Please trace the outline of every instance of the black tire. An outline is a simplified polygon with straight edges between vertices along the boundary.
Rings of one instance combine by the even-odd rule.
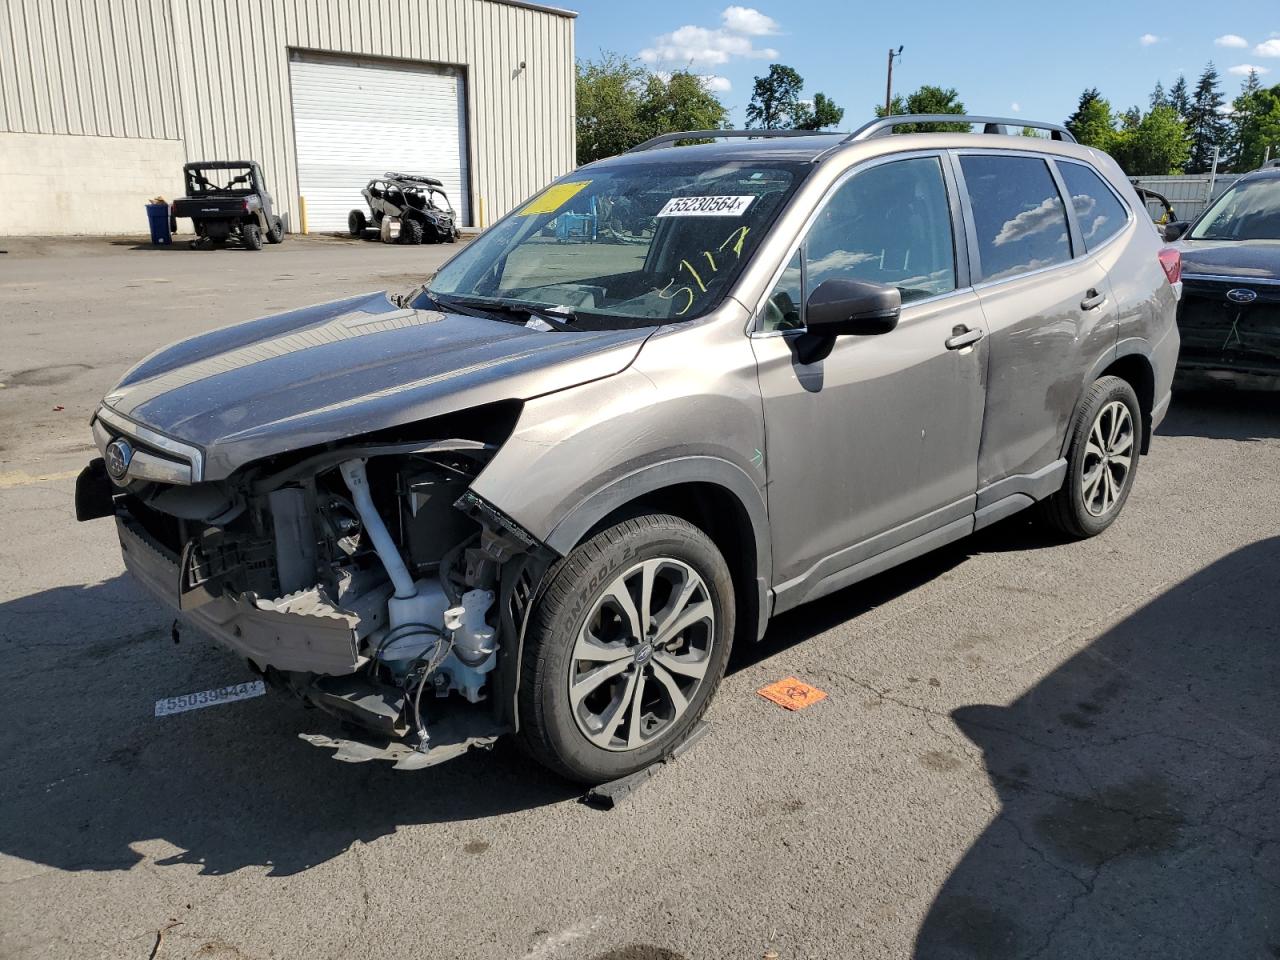
[[[1122,511],[1135,482],[1143,440],[1143,423],[1139,402],[1131,385],[1123,379],[1106,375],[1091,386],[1079,408],[1071,428],[1067,475],[1062,488],[1041,503],[1041,515],[1053,528],[1070,537],[1081,539],[1096,536],[1112,524]],[[1121,425],[1113,443],[1110,434],[1115,423]],[[1119,414],[1115,404],[1121,404],[1127,412],[1127,419]],[[1108,419],[1107,411],[1115,412],[1116,418]],[[1101,449],[1096,442],[1100,437],[1104,443]],[[1099,486],[1086,479],[1095,477]]]
[[[362,210],[353,210],[349,213],[348,226],[350,236],[354,238],[363,238],[368,225],[366,218]]]
[[[730,573],[722,555],[703,532],[685,520],[670,515],[643,515],[606,529],[578,547],[554,567],[531,618],[522,659],[519,703],[521,744],[536,760],[569,779],[592,784],[607,782],[635,772],[669,755],[698,723],[722,677],[730,652],[734,629],[734,592]],[[582,698],[579,712],[596,694],[607,694],[606,700],[619,703],[617,731],[654,722],[659,731],[633,748],[600,746],[587,737],[570,697],[571,676],[585,661],[574,659],[575,646],[590,617],[603,626],[617,629],[625,618],[604,615],[610,585],[645,561],[663,560],[665,569],[693,571],[683,583],[696,583],[687,606],[670,611],[669,624],[683,611],[709,601],[714,619],[680,629],[668,649],[617,637],[611,642],[637,652],[614,660],[628,660],[625,672],[595,687],[592,694]],[[636,726],[632,727],[628,702],[632,674],[645,676],[645,697]],[[698,681],[660,665],[691,655],[703,672]],[[687,703],[682,712],[665,686],[673,679],[686,685]],[[653,599],[672,605],[678,586],[652,587]],[[659,679],[656,669],[662,669],[667,681]]]
[[[282,242],[284,238],[284,226],[282,220],[278,215],[271,218],[271,225],[266,235],[267,242],[273,244],[278,244]]]
[[[403,244],[414,245],[422,244],[424,235],[424,230],[423,225],[420,221],[414,220],[402,219],[400,227],[399,242]]]
[[[241,236],[245,247],[251,250],[260,251],[263,247],[263,239],[259,225],[255,223],[247,223],[241,225]]]

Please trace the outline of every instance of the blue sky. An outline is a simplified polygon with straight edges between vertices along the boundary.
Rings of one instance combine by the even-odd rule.
[[[601,49],[639,57],[654,69],[688,66],[707,77],[740,126],[754,76],[765,73],[771,61],[794,66],[806,80],[806,95],[821,90],[846,109],[843,129],[856,127],[884,97],[886,53],[890,47],[906,47],[894,73],[895,91],[907,92],[925,83],[956,87],[969,111],[1061,122],[1070,114],[1083,88],[1096,85],[1118,110],[1136,104],[1144,108],[1157,79],[1168,88],[1182,71],[1192,86],[1209,59],[1217,64],[1228,99],[1234,97],[1243,78],[1228,71],[1255,64],[1266,84],[1280,83],[1280,3],[1261,0],[1215,0],[1211,3],[1143,3],[1076,0],[1051,18],[1038,13],[1046,6],[1027,2],[857,3],[834,0],[795,0],[734,5],[696,0],[571,0],[563,4],[577,10],[576,45],[578,58],[595,58]]]

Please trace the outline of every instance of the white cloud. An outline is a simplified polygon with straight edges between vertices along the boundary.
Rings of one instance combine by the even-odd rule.
[[[1258,44],[1254,49],[1256,55],[1266,57],[1280,57],[1280,37],[1273,37],[1273,38]]]
[[[756,59],[776,59],[779,55],[776,49],[769,47],[756,47],[753,38],[778,32],[778,25],[773,19],[752,8],[730,5],[722,13],[722,27],[714,28],[686,24],[669,33],[656,37],[652,45],[639,51],[639,59],[648,64],[667,63],[686,65],[716,66],[724,64],[735,58]]]
[[[1256,71],[1260,76],[1270,72],[1270,68],[1263,66],[1248,64],[1246,63],[1232,66],[1228,68],[1227,72],[1234,75],[1242,76],[1246,76],[1251,72]]]
[[[1159,43],[1162,38],[1150,33],[1144,33],[1138,40],[1139,44],[1144,47],[1153,45]]]
[[[993,246],[1002,246],[1043,231],[1060,227],[1065,219],[1060,200],[1055,196],[1046,199],[1038,206],[1022,212],[1004,223],[993,242]]]
[[[726,8],[722,13],[723,29],[732,33],[750,36],[763,36],[779,33],[778,23],[770,17],[753,8],[733,5]]]
[[[1021,105],[1017,102],[1013,102],[1010,106],[1011,112],[1016,113],[1021,112]]]
[[[1214,41],[1215,45],[1227,48],[1247,48],[1249,44],[1246,39],[1238,35],[1232,34],[1227,34],[1217,37]]]
[[[642,61],[649,63],[665,62],[694,65],[722,65],[737,57],[756,59],[777,59],[778,51],[772,48],[755,48],[750,38],[718,29],[712,29],[691,25],[685,25],[672,32],[658,37],[652,46],[641,50],[639,56]]]
[[[731,82],[728,78],[717,75],[706,75],[701,78],[704,86],[709,92],[718,93],[728,93],[732,88]]]

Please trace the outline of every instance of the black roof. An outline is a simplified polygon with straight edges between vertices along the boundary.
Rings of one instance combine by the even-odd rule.
[[[251,166],[257,166],[257,162],[252,160],[224,160],[222,161],[197,161],[188,163],[184,165],[183,171],[203,169],[234,169]]]
[[[406,183],[416,183],[428,186],[440,187],[443,185],[441,180],[429,176],[389,172],[384,174],[382,179]]]

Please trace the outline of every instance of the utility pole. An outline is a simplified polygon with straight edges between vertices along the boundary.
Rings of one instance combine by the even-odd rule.
[[[888,52],[887,79],[886,88],[885,115],[888,116],[892,114],[892,95],[893,67],[895,58],[900,58],[904,47],[900,45],[895,52],[891,47]]]

